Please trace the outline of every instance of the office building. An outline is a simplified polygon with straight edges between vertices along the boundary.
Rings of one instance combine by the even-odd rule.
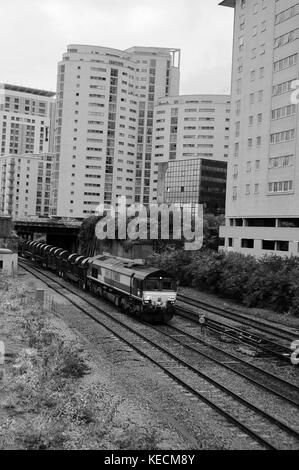
[[[193,205],[198,203],[202,204],[204,213],[210,213],[219,215],[224,213],[226,188],[227,164],[225,161],[215,161],[210,159],[196,158],[191,159],[177,160],[171,160],[168,162],[158,164],[157,202],[160,204],[168,204]]]
[[[161,98],[157,101],[154,112],[154,132],[153,159],[151,193],[151,201],[155,202],[157,198],[157,189],[160,163],[176,160],[180,161],[194,159],[199,161],[193,164],[201,168],[201,159],[228,162],[230,115],[230,95],[184,95]]]

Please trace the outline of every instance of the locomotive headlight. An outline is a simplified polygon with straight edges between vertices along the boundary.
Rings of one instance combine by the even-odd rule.
[[[171,303],[175,303],[175,299],[176,300],[173,296],[171,299],[170,297],[168,301]]]

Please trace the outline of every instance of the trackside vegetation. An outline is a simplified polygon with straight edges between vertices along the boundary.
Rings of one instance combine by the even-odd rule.
[[[53,320],[53,316],[40,308],[28,291],[28,285],[17,278],[13,279],[0,275],[0,339],[5,345],[6,360],[0,376],[0,449],[52,450],[63,449],[67,450],[82,449],[153,449],[158,447],[159,433],[152,429],[141,429],[133,422],[120,422],[121,397],[111,395],[93,372],[83,348],[78,346],[76,342],[67,338]]]
[[[162,268],[173,274],[179,281],[181,286],[193,287],[202,290],[239,302],[248,307],[254,307],[271,309],[277,312],[299,315],[299,258],[295,257],[287,258],[276,256],[266,256],[260,259],[237,253],[218,252],[211,250],[203,250],[195,253],[182,250],[153,254],[147,261],[151,264]]]

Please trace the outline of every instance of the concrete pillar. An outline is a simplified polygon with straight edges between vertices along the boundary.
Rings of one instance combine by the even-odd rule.
[[[0,381],[4,376],[4,372],[5,354],[5,346],[3,341],[0,341]]]
[[[290,254],[292,254],[298,256],[298,244],[299,242],[297,241],[290,241],[289,246],[289,250]]]
[[[36,299],[39,304],[42,308],[43,310],[44,304],[45,294],[45,290],[43,289],[38,289],[40,288],[36,289]]]
[[[262,240],[260,239],[255,239],[254,244],[254,252],[262,252]]]

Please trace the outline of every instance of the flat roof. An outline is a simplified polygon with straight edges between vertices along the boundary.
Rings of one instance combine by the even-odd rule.
[[[3,248],[0,248],[0,254],[13,254],[13,252],[11,250]]]
[[[223,6],[230,7],[234,8],[236,4],[236,0],[224,0],[218,5]]]
[[[55,92],[33,88],[22,86],[15,85],[4,83],[0,83],[0,89],[8,90],[25,93],[33,94],[41,96],[49,97],[53,97],[57,94]]]
[[[180,104],[184,105],[189,102],[191,104],[214,104],[212,105],[218,104],[222,104],[222,105],[231,103],[231,94],[209,94],[192,94],[180,95],[161,97],[156,100],[157,105],[161,106],[168,105]]]
[[[141,54],[146,54],[150,55],[151,54],[155,55],[162,54],[168,54],[171,52],[181,52],[181,49],[177,48],[167,48],[161,47],[141,46],[132,46],[132,47],[125,49],[125,51],[130,53],[143,55]]]

